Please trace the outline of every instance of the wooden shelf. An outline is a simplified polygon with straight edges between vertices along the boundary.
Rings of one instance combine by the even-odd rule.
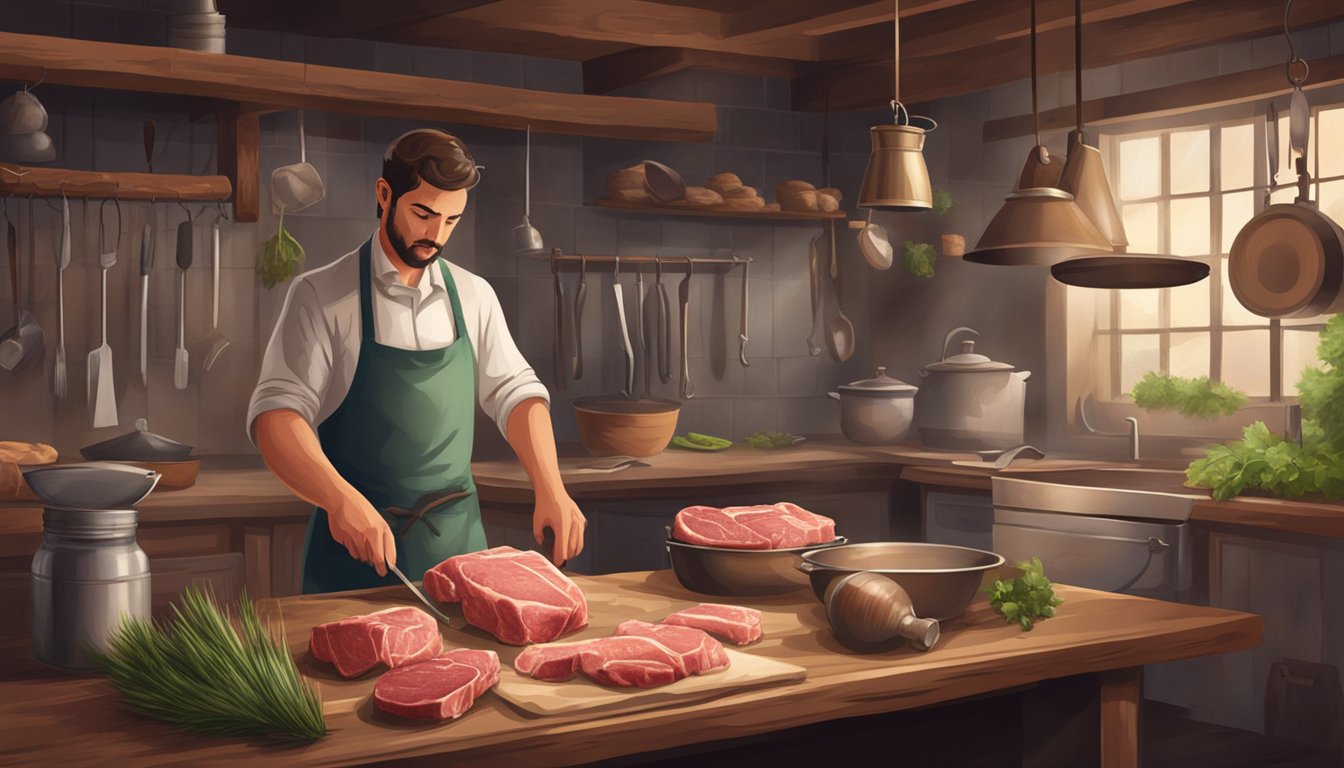
[[[791,222],[811,222],[847,219],[848,214],[843,211],[823,212],[773,210],[745,211],[715,208],[656,206],[621,202],[604,199],[598,199],[589,206],[608,209],[653,215],[663,215]]]
[[[227,201],[234,189],[228,177],[138,173],[114,173],[42,167],[31,167],[0,163],[0,195],[53,197],[62,196],[78,198],[114,198],[122,200],[144,200],[200,202]]]
[[[0,32],[0,79],[171,94],[218,99],[241,103],[247,112],[302,108],[450,123],[462,123],[521,130],[530,125],[535,132],[658,141],[711,141],[717,127],[715,106],[707,103],[561,93],[378,72],[154,46],[145,46]]]

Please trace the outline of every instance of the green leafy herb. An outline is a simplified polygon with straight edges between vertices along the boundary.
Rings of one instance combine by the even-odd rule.
[[[934,213],[941,215],[948,213],[954,206],[954,200],[952,194],[944,190],[935,190],[932,195],[932,209]]]
[[[211,595],[190,585],[174,608],[175,618],[158,625],[142,619],[128,618],[109,639],[110,651],[93,653],[99,667],[129,706],[141,713],[191,731],[226,736],[276,736],[293,740],[311,741],[327,734],[321,704],[314,687],[300,676],[288,651],[263,627],[250,600],[244,594],[237,603],[237,628]]]
[[[1030,562],[1019,563],[1018,567],[1024,571],[1023,575],[1008,581],[997,580],[987,589],[992,607],[1002,615],[1008,623],[1018,623],[1024,632],[1032,630],[1035,622],[1055,615],[1055,608],[1063,603],[1062,599],[1055,595],[1050,581],[1044,576],[1042,561],[1034,556]]]
[[[934,263],[937,256],[936,250],[931,243],[915,243],[911,241],[903,241],[902,246],[902,267],[911,274],[923,278],[932,278],[934,274]]]
[[[762,431],[749,436],[745,440],[752,448],[761,449],[777,449],[791,446],[798,440],[792,433],[771,431]]]
[[[1207,377],[1185,378],[1158,371],[1149,371],[1135,386],[1131,394],[1137,405],[1146,410],[1174,409],[1184,416],[1203,419],[1213,419],[1220,415],[1231,415],[1247,403],[1247,395],[1222,383],[1212,381]]]
[[[1214,499],[1226,500],[1250,488],[1289,498],[1319,496],[1333,500],[1344,500],[1344,315],[1332,317],[1321,334],[1317,354],[1325,367],[1305,369],[1298,387],[1303,416],[1302,444],[1286,441],[1270,432],[1262,421],[1244,428],[1242,440],[1210,447],[1204,456],[1191,464],[1185,474],[1190,485],[1209,488]]]
[[[724,438],[692,432],[688,432],[683,436],[675,436],[671,441],[672,445],[684,449],[706,451],[716,451],[726,449],[732,445],[732,441]]]
[[[263,244],[256,261],[256,270],[259,278],[265,287],[272,288],[292,278],[305,258],[304,248],[284,229],[284,210],[282,209],[279,218],[278,232]]]

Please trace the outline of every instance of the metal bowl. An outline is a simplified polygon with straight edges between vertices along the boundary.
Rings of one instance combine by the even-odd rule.
[[[695,545],[675,540],[668,526],[666,544],[673,571],[680,583],[688,590],[703,594],[731,596],[760,596],[786,593],[807,587],[807,579],[799,572],[803,552],[815,552],[846,544],[846,537],[838,537],[829,544],[783,549],[757,550],[733,549]]]
[[[23,471],[24,479],[33,492],[45,503],[54,507],[90,510],[105,509],[125,509],[133,506],[148,496],[160,479],[159,472],[130,465],[110,462],[89,462],[43,466]]]
[[[979,590],[985,572],[1001,567],[1006,560],[993,552],[958,546],[907,542],[878,542],[814,549],[802,553],[797,569],[809,576],[812,588],[818,599],[823,601],[832,582],[853,573],[866,571],[881,574],[899,585],[909,594],[916,616],[944,621],[961,615]]]

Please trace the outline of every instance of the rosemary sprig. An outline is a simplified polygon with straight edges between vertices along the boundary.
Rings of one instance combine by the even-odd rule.
[[[321,704],[314,687],[300,676],[288,651],[263,627],[246,593],[238,601],[236,629],[229,615],[218,606],[212,594],[191,586],[184,591],[181,602],[173,606],[175,617],[162,625],[129,617],[109,639],[109,652],[93,654],[99,667],[131,708],[145,715],[190,731],[229,736],[272,736],[309,742],[327,734]]]

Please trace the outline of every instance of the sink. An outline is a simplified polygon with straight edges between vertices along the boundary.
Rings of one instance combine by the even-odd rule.
[[[1032,471],[1004,471],[992,479],[993,499],[996,508],[1042,511],[1098,517],[1188,521],[1194,501],[1208,497],[1207,493],[1185,486],[1184,470],[1136,467],[1106,467]]]

